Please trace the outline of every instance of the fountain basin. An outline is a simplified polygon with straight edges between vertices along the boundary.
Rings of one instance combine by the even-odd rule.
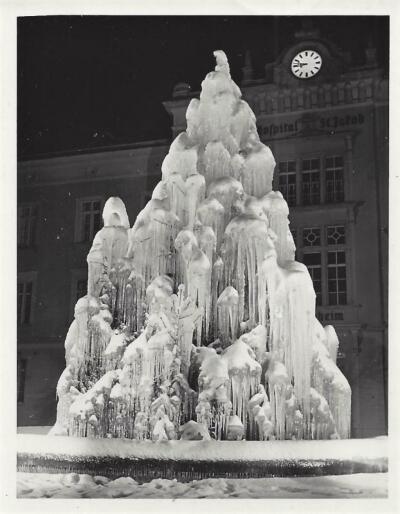
[[[388,472],[388,437],[355,440],[299,441],[179,441],[156,442],[121,439],[99,439],[17,434],[17,470],[25,472],[56,473],[82,473],[113,478],[128,476],[141,483],[158,478],[175,479],[182,482],[196,479],[213,478],[249,478],[340,475],[344,474]]]

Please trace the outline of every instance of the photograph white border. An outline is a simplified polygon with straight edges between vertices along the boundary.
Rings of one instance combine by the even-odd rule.
[[[200,512],[217,510],[231,513],[247,511],[262,512],[360,512],[367,513],[400,511],[398,486],[400,482],[399,465],[399,407],[400,389],[398,381],[400,317],[398,310],[400,303],[400,274],[396,269],[400,260],[400,240],[396,221],[400,216],[400,174],[396,163],[400,161],[399,141],[400,111],[398,104],[400,96],[400,81],[398,40],[399,30],[399,4],[398,0],[263,0],[204,0],[196,2],[185,0],[159,0],[146,3],[139,0],[115,0],[111,2],[94,0],[0,0],[0,70],[1,132],[0,136],[1,184],[0,214],[2,241],[0,256],[1,288],[0,320],[2,329],[1,351],[1,390],[2,420],[0,424],[1,438],[0,512],[123,512],[127,511],[144,512]],[[346,500],[342,499],[310,500],[253,500],[249,499],[219,500],[116,500],[112,501],[87,499],[81,500],[16,500],[16,400],[16,323],[12,324],[9,320],[16,319],[16,188],[16,167],[17,163],[16,142],[16,20],[18,16],[61,15],[82,15],[90,15],[329,15],[391,15],[390,30],[390,177],[389,304],[389,435],[390,447],[389,498],[385,500]]]

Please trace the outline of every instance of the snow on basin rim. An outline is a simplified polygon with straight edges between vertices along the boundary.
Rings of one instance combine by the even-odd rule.
[[[50,436],[27,434],[17,434],[17,450],[19,454],[42,455],[53,455],[81,457],[99,456],[106,457],[175,460],[195,460],[199,461],[218,460],[262,461],[269,460],[351,460],[363,461],[388,457],[388,437],[364,439],[328,440],[311,441],[307,440],[297,441],[175,441],[160,442],[140,441],[124,439],[96,439],[59,436]]]

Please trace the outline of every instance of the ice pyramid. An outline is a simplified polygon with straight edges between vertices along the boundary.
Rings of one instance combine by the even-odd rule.
[[[223,51],[215,51],[216,68],[203,80],[200,99],[192,99],[187,110],[187,129],[175,138],[162,165],[162,178],[153,191],[152,197],[130,228],[124,204],[118,197],[106,201],[103,214],[104,226],[95,237],[88,258],[88,295],[76,303],[74,320],[65,339],[66,368],[59,379],[57,421],[51,433],[93,437],[117,437],[158,440],[177,439],[181,433],[208,433],[213,439],[311,439],[348,438],[350,434],[351,391],[348,383],[336,364],[338,341],[333,327],[322,327],[315,317],[315,293],[307,268],[294,260],[295,246],[289,229],[288,206],[281,193],[271,190],[275,161],[270,149],[259,140],[254,114],[231,78],[228,61]],[[201,424],[203,428],[195,431],[188,422]]]

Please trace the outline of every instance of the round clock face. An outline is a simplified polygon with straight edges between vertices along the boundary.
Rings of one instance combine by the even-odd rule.
[[[314,76],[318,73],[321,68],[322,64],[322,59],[319,53],[314,50],[301,50],[293,59],[291,65],[291,70],[293,74],[297,77],[302,79],[306,79],[310,78]]]

